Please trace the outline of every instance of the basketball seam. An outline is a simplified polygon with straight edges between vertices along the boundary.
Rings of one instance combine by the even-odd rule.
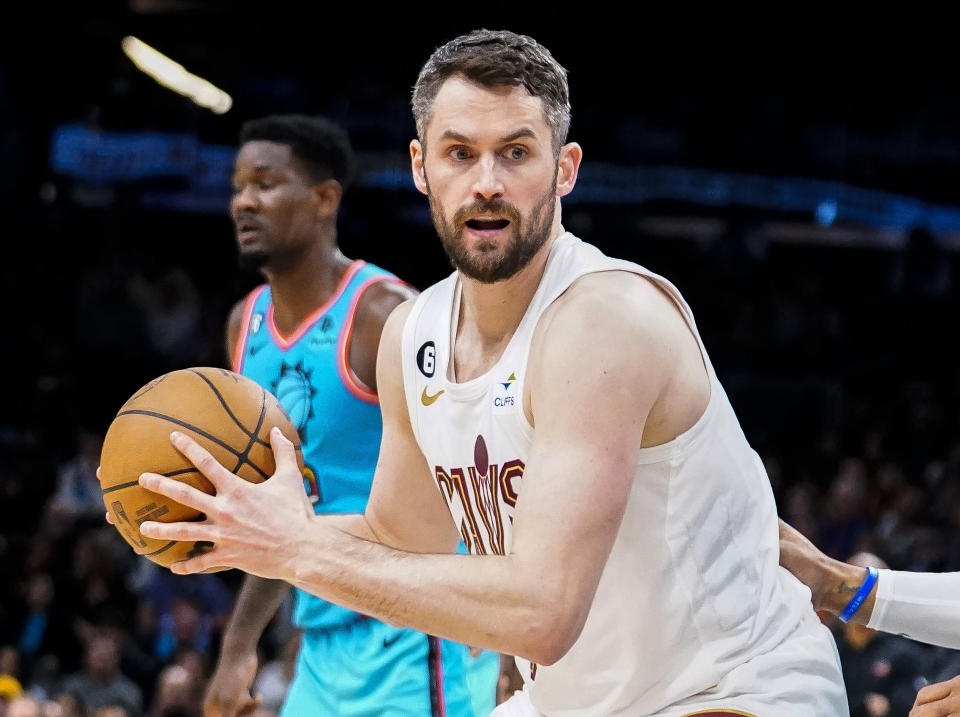
[[[159,549],[155,551],[148,553],[140,554],[141,556],[146,557],[150,557],[155,556],[167,550],[176,544],[181,541],[173,540]]]
[[[218,438],[187,422],[161,413],[139,409],[132,409],[118,413],[118,417],[126,415],[144,415],[165,420],[186,429],[194,432],[239,457],[241,453],[231,446]],[[265,479],[270,477],[253,463],[248,463]]]
[[[139,480],[135,480],[133,481],[116,485],[102,490],[102,495],[118,490],[139,485]],[[165,477],[171,477],[193,473],[199,473],[199,470],[195,468],[186,468],[159,474]]]
[[[153,389],[167,378],[169,374],[164,374],[148,384],[147,386],[142,389],[129,399],[129,401],[134,401],[147,393]]]
[[[220,392],[212,382],[204,375],[198,371],[192,369],[188,370],[203,380],[213,392],[228,415],[241,430],[246,434],[249,439],[253,434],[241,422],[232,411]]]
[[[261,387],[262,400],[259,418],[254,432],[250,437],[251,439],[242,453],[238,455],[238,463],[232,472],[236,473],[245,461],[252,466],[254,465],[249,459],[249,452],[257,441],[259,431],[263,423],[265,417],[267,398],[265,390]]]

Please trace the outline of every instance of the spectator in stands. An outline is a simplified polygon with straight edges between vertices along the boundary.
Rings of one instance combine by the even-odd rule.
[[[867,478],[866,467],[862,459],[850,457],[842,461],[840,468],[830,487],[826,502],[827,522],[821,527],[822,549],[827,555],[840,559],[858,550],[858,541],[872,526],[867,514]]]
[[[151,717],[168,717],[173,713],[200,717],[197,706],[202,704],[202,686],[186,668],[180,665],[171,665],[163,670],[159,675],[153,706],[149,713]]]
[[[7,705],[5,717],[43,717],[41,703],[34,698],[30,696],[23,695],[14,699]]]
[[[104,436],[96,432],[81,428],[76,432],[77,453],[58,470],[56,489],[47,507],[49,515],[48,520],[52,525],[62,520],[70,521],[82,517],[96,517],[104,512],[103,499],[96,473]]]
[[[89,708],[95,708],[119,705],[126,709],[132,717],[140,716],[142,705],[141,691],[133,682],[119,672],[119,649],[114,639],[106,634],[96,634],[88,643],[86,653],[86,670],[70,677],[64,683],[64,691],[75,695]]]
[[[301,636],[297,631],[291,631],[277,658],[265,664],[259,672],[254,683],[253,693],[261,695],[263,707],[278,713],[282,705],[289,686],[293,678]]]

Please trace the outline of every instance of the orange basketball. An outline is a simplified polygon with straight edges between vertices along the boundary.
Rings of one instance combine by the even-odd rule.
[[[209,494],[215,493],[212,484],[172,446],[169,438],[171,431],[177,430],[193,438],[230,471],[251,482],[260,483],[274,473],[275,463],[268,432],[276,425],[294,443],[302,471],[302,454],[297,432],[275,397],[250,379],[225,369],[201,367],[175,371],[156,378],[138,391],[122,406],[106,433],[101,456],[100,480],[104,503],[120,533],[137,553],[164,567],[209,550],[211,543],[167,541],[142,536],[138,527],[145,521],[173,522],[200,520],[203,516],[199,512],[140,486],[137,479],[144,472],[158,473],[187,483]]]

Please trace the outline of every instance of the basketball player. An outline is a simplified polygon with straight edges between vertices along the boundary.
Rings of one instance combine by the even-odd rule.
[[[777,519],[772,491],[759,458],[747,443],[700,340],[690,309],[672,284],[636,264],[609,258],[562,229],[559,200],[573,190],[582,156],[580,145],[566,142],[570,113],[565,70],[533,39],[508,32],[475,31],[439,47],[422,69],[412,97],[418,137],[410,145],[414,182],[428,198],[436,228],[456,272],[392,314],[384,328],[376,373],[385,428],[370,501],[362,516],[309,516],[299,504],[292,446],[273,430],[278,472],[260,486],[238,480],[195,443],[176,433],[170,439],[217,487],[216,497],[150,473],[141,483],[207,514],[205,523],[142,524],[143,534],[165,539],[214,541],[212,552],[172,566],[180,574],[228,564],[262,576],[286,579],[315,594],[379,618],[515,656],[527,686],[492,713],[501,716],[713,715],[842,716],[848,711],[834,643],[811,609],[808,590],[778,565]],[[451,554],[461,539],[473,555]]]
[[[838,615],[849,609],[848,620],[876,630],[905,636],[923,642],[960,650],[960,573],[918,573],[902,571],[880,570],[873,576],[863,574],[865,569],[827,557],[792,526],[780,521],[781,563],[811,588],[815,608]],[[960,714],[960,676],[947,682],[926,686],[919,691],[911,717],[946,717]],[[861,602],[851,610],[851,602],[862,592]]]
[[[337,246],[336,223],[341,197],[350,177],[353,158],[346,132],[322,118],[291,115],[267,117],[244,124],[234,167],[231,210],[242,263],[261,272],[267,281],[234,307],[227,325],[227,344],[234,368],[277,395],[300,434],[307,471],[303,483],[314,510],[321,513],[353,513],[364,510],[378,453],[381,429],[375,368],[380,333],[391,310],[416,293],[390,273],[363,261],[346,259]],[[283,708],[283,715],[410,715],[469,714],[463,669],[466,648],[410,630],[390,626],[297,590],[294,621],[304,632],[295,675]],[[260,636],[290,588],[286,582],[247,575],[224,635],[219,662],[205,698],[204,712],[208,717],[244,714],[255,706],[249,691],[257,670],[256,646]]]

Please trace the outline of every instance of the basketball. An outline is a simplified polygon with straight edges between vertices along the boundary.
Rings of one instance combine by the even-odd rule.
[[[170,433],[175,430],[193,438],[231,472],[256,484],[268,478],[275,470],[274,456],[269,442],[269,431],[276,425],[294,444],[302,471],[302,454],[298,434],[276,398],[250,379],[225,369],[199,367],[175,371],[158,377],[137,391],[120,409],[106,433],[101,454],[100,482],[104,503],[118,531],[137,553],[163,566],[206,552],[213,546],[206,542],[184,542],[153,539],[142,535],[138,527],[145,521],[173,522],[199,520],[203,517],[199,512],[140,486],[137,478],[144,472],[158,473],[187,483],[209,494],[215,493],[213,486],[170,442]]]

